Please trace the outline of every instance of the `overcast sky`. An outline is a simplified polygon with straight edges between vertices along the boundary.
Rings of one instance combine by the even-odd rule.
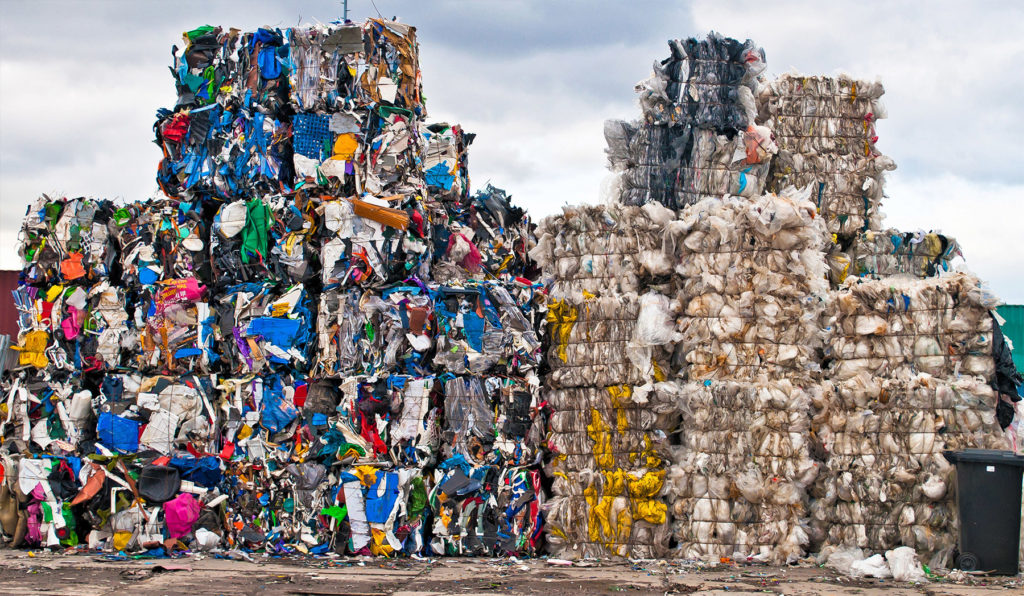
[[[751,38],[766,49],[769,76],[795,69],[806,74],[846,72],[858,77],[884,80],[889,118],[878,123],[879,149],[894,158],[900,167],[887,178],[886,224],[905,230],[938,230],[959,238],[970,266],[1009,303],[1024,303],[1024,171],[1021,142],[1024,137],[1024,2],[827,2],[627,1],[410,1],[374,0],[381,13],[418,26],[424,86],[430,120],[456,122],[479,135],[470,152],[471,181],[477,189],[489,181],[508,190],[538,218],[566,204],[598,201],[606,174],[602,122],[609,118],[637,118],[633,84],[649,75],[653,61],[667,56],[666,40],[716,31],[739,39]],[[184,31],[205,23],[251,29],[264,25],[283,27],[341,17],[341,1],[287,1],[66,2],[0,0],[0,268],[18,268],[17,231],[27,204],[40,194],[144,199],[156,193],[155,172],[160,155],[151,130],[155,110],[175,104],[170,49]],[[350,0],[351,19],[378,14],[369,0]]]

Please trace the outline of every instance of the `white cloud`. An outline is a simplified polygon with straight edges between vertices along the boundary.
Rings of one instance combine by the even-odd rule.
[[[886,224],[904,231],[924,230],[941,232],[956,238],[963,250],[966,266],[989,284],[1005,302],[1019,304],[1024,303],[1024,255],[1022,224],[1024,220],[1024,185],[976,183],[949,173],[932,178],[920,179],[901,178],[891,181],[887,186],[887,192],[890,196],[883,205],[883,210],[887,215]]]
[[[561,204],[598,201],[605,172],[603,120],[637,117],[632,85],[649,73],[651,63],[667,55],[665,40],[716,31],[735,38],[752,38],[766,49],[770,73],[847,71],[862,78],[883,77],[890,119],[879,123],[880,148],[901,165],[890,177],[887,225],[908,229],[938,227],[961,240],[970,265],[1009,301],[1024,302],[1024,292],[1012,273],[1024,270],[1019,251],[1009,244],[1024,203],[1024,169],[1018,166],[1019,123],[1024,119],[1024,79],[1017,75],[1024,60],[1024,3],[982,2],[966,10],[958,3],[828,2],[696,1],[688,5],[669,0],[634,3],[570,1],[426,2],[376,2],[386,18],[396,14],[418,27],[430,119],[459,123],[478,136],[470,152],[470,176],[476,188],[489,181],[506,189],[537,218],[555,212]],[[16,261],[13,239],[26,205],[41,192],[141,199],[152,194],[159,151],[151,142],[154,110],[174,102],[169,50],[184,30],[206,22],[250,29],[265,24],[283,27],[316,19],[328,21],[341,16],[337,1],[315,0],[292,3],[179,1],[175,3],[77,2],[0,2],[0,267]],[[351,2],[353,19],[376,13],[368,2]],[[40,33],[39,10],[54,16]]]

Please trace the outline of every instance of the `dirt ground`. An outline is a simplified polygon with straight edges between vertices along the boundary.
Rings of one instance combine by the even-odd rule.
[[[547,595],[632,593],[637,594],[846,594],[864,596],[880,594],[970,595],[1024,593],[1024,580],[1019,577],[972,577],[962,582],[938,581],[918,585],[882,580],[858,580],[842,577],[832,570],[811,566],[779,567],[740,565],[705,567],[679,562],[656,561],[585,563],[568,566],[553,564],[547,560],[470,559],[386,560],[363,558],[314,559],[283,559],[253,556],[253,562],[200,555],[172,559],[128,560],[97,555],[0,550],[0,594],[81,596],[111,594],[154,595],[160,594],[313,595],[542,594]]]

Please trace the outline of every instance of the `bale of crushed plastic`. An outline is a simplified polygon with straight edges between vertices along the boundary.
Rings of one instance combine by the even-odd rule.
[[[887,116],[881,98],[884,90],[881,84],[854,80],[844,75],[837,77],[786,74],[760,87],[758,121],[771,129],[779,151],[773,160],[767,188],[776,192],[787,186],[810,189],[812,200],[825,220],[827,234],[848,237],[865,230],[881,230],[881,205],[885,172],[895,169],[895,162],[877,151],[875,121]]]
[[[949,490],[954,468],[940,455],[946,449],[1006,447],[996,414],[998,395],[990,385],[996,372],[992,354],[993,322],[988,312],[998,301],[971,275],[960,273],[936,278],[919,279],[904,277],[873,281],[847,281],[828,303],[826,355],[830,380],[814,422],[814,434],[823,452],[823,472],[812,491],[812,523],[814,540],[826,546],[858,546],[882,551],[902,544],[944,561],[955,543],[956,510],[954,497]]]
[[[667,554],[669,536],[668,506],[662,497],[668,462],[667,435],[663,429],[674,427],[677,417],[673,400],[677,391],[673,383],[662,382],[639,387],[615,386],[604,389],[588,388],[565,389],[548,394],[552,408],[548,445],[553,457],[549,472],[553,476],[552,497],[548,504],[549,542],[554,556],[573,558],[618,556],[623,557],[655,557]]]
[[[688,382],[682,386],[677,403],[682,419],[666,492],[672,505],[675,555],[686,558],[739,557],[782,564],[802,557],[809,542],[805,526],[807,511],[807,488],[819,471],[808,438],[812,404],[819,399],[821,332],[818,319],[827,293],[821,222],[805,191],[788,190],[780,196],[768,194],[751,200],[737,197],[704,200],[683,210],[669,226],[666,245],[673,251],[676,275],[675,328],[679,336],[672,357],[672,373]]]
[[[754,201],[737,198],[703,201],[684,210],[669,228],[678,286],[676,328],[682,338],[675,350],[673,362],[680,375],[690,379],[756,380],[766,373],[769,378],[815,378],[820,371],[816,350],[822,345],[818,319],[827,287],[824,277],[824,256],[821,250],[821,224],[805,193],[792,192],[786,196],[766,195]]]
[[[759,86],[758,77],[765,67],[764,51],[749,40],[742,42],[711,33],[704,39],[670,40],[670,57],[656,64],[654,75],[636,85],[643,117],[639,122],[607,121],[605,127],[609,165],[619,180],[619,202],[628,205],[658,203],[678,210],[709,196],[737,195],[750,197],[762,194],[768,173],[770,158],[776,151],[770,130],[755,123],[755,99]]]
[[[677,448],[668,481],[677,557],[710,559],[736,556],[779,564],[802,557],[809,541],[804,522],[807,514],[807,489],[820,471],[808,441],[809,413],[818,388],[814,385],[803,387],[787,380],[750,382],[710,380],[682,385],[680,405],[684,412],[681,426],[682,446]]]
[[[672,266],[662,251],[665,225],[675,217],[673,212],[657,204],[649,204],[642,207],[628,207],[612,205],[606,207],[590,206],[565,207],[562,213],[544,219],[538,226],[536,246],[529,255],[543,270],[549,285],[549,294],[556,299],[567,294],[584,292],[595,294],[636,294],[657,277],[669,274]]]
[[[841,246],[834,247],[828,255],[829,277],[834,287],[838,287],[849,276],[876,279],[899,276],[906,276],[922,278],[936,276],[952,271],[952,261],[957,257],[963,257],[959,244],[955,238],[936,232],[903,232],[893,229],[878,231],[865,231],[855,236],[845,248]]]

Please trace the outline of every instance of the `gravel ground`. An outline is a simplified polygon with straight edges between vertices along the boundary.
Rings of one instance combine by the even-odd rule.
[[[844,578],[832,570],[811,566],[773,567],[753,565],[721,565],[710,567],[671,561],[610,562],[557,565],[543,559],[524,560],[486,559],[381,560],[368,558],[288,559],[254,556],[252,562],[199,555],[171,559],[127,560],[97,555],[0,550],[0,594],[57,594],[64,596],[116,594],[340,595],[487,594],[673,594],[847,594],[864,596],[878,594],[970,595],[1024,593],[1024,581],[1019,577],[969,577],[957,582],[946,579],[918,585],[882,580]]]

